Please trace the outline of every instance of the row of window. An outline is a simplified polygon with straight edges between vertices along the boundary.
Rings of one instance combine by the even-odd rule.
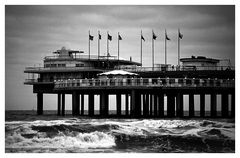
[[[46,69],[47,68],[52,67],[66,67],[66,64],[45,64]],[[84,64],[77,64],[74,66],[79,67],[84,67]]]

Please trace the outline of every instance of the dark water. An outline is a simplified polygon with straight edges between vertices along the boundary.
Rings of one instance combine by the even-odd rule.
[[[235,125],[234,120],[226,119],[155,119],[92,119],[85,117],[73,117],[69,115],[65,117],[58,117],[50,111],[42,116],[36,116],[35,112],[29,111],[6,111],[5,134],[5,152],[62,152],[116,152],[138,152],[142,153],[177,152],[205,152],[209,153],[216,152],[235,152]]]

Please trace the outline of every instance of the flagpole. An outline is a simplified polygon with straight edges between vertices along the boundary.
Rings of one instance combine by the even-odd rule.
[[[177,34],[178,38],[178,66],[180,66],[180,37],[179,39],[180,30],[178,28],[178,36]]]
[[[119,31],[118,33],[118,68],[119,66]]]
[[[100,38],[99,40],[100,31],[98,31],[98,59],[99,61],[100,51]]]
[[[108,58],[109,50],[109,42],[108,35],[109,37],[109,32],[107,30],[107,69],[109,66]]]
[[[109,42],[108,38],[109,34],[108,36],[108,30],[107,33],[107,58],[108,60],[109,48]]]
[[[166,50],[166,28],[165,31],[165,67],[167,63],[166,60],[167,62],[167,58],[166,55],[167,57]]]
[[[140,52],[141,57],[140,55],[141,66],[142,68],[142,29],[141,32],[141,37],[140,38],[141,42],[140,42],[141,44],[140,47],[141,45]]]
[[[153,33],[153,29],[152,32],[152,67],[154,71],[154,44]]]
[[[90,59],[90,29],[89,32],[89,38],[88,36],[89,42],[89,61]]]

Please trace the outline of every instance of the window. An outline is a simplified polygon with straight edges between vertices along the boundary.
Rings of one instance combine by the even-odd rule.
[[[84,64],[76,64],[76,67],[84,67]]]
[[[47,68],[50,67],[50,64],[45,64],[46,69]]]
[[[66,64],[58,64],[58,67],[66,67]]]
[[[57,64],[51,64],[51,67],[57,67]]]

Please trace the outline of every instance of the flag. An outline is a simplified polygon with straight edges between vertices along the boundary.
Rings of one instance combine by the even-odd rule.
[[[170,40],[170,39],[167,35],[166,33],[166,40]]]
[[[101,41],[101,35],[99,33],[99,38]]]
[[[92,40],[93,41],[94,36],[91,36],[89,33],[89,40]]]
[[[141,39],[145,41],[145,39],[141,34]]]
[[[152,32],[153,34],[153,40],[156,40],[157,37],[154,32]]]
[[[110,40],[112,40],[112,35],[111,37],[108,33],[108,40],[112,41]]]
[[[179,31],[179,38],[182,39],[183,37],[183,33],[182,35]]]
[[[118,40],[122,40],[122,38],[119,34],[118,36]]]

